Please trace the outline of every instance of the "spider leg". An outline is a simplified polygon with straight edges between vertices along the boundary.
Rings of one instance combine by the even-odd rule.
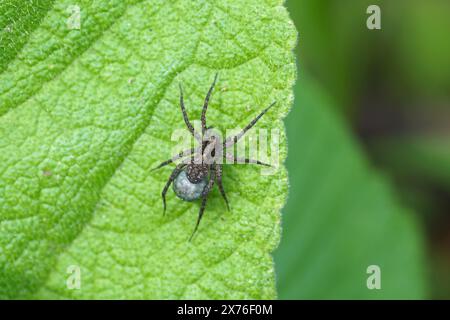
[[[202,134],[204,135],[207,129],[206,126],[206,113],[210,97],[215,85],[218,75],[216,72],[214,80],[205,98],[201,116],[201,118]]]
[[[163,215],[165,215],[166,209],[166,199],[165,197],[168,189],[173,181],[180,172],[186,165],[185,163],[181,163],[176,166],[176,167],[172,172],[162,192],[163,208]]]
[[[233,161],[233,163],[248,163],[261,165],[271,167],[271,165],[266,163],[260,162],[262,161],[247,158],[235,157],[232,154],[226,153],[225,156],[227,160]]]
[[[198,216],[198,218],[194,229],[189,239],[190,242],[198,228],[200,222],[204,213],[205,207],[206,209],[206,204],[209,192],[210,192],[214,184],[215,174],[215,170],[214,166],[210,166],[210,175],[208,184],[205,187],[202,192],[202,201]]]
[[[217,184],[221,194],[225,201],[228,211],[230,211],[229,203],[222,183],[222,171],[223,165],[219,164],[217,164],[216,167],[216,176]]]
[[[201,142],[201,137],[197,134],[199,133],[195,132],[194,128],[190,122],[186,111],[184,103],[183,90],[181,84],[179,84],[180,94],[180,105],[183,116],[184,121],[188,129],[195,138],[200,142]]]
[[[190,156],[194,154],[199,148],[192,148],[183,151],[177,154],[170,159],[166,160],[161,163],[156,167],[150,170],[152,171],[156,170],[169,164],[172,163],[177,160],[186,156]]]
[[[247,131],[252,128],[261,117],[277,102],[273,102],[270,106],[265,109],[256,117],[240,132],[236,135],[231,137],[229,137],[223,142],[223,146],[224,150],[227,147],[234,145]]]
[[[203,197],[198,217],[194,230],[191,235],[189,239],[189,243],[191,241],[198,228],[200,222],[202,218],[206,205],[207,197]]]

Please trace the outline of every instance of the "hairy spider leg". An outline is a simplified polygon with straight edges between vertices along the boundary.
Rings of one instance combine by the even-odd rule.
[[[172,157],[172,158],[162,162],[156,167],[151,170],[156,170],[169,164],[174,162],[175,161],[184,157],[193,155],[195,152],[200,150],[200,148],[192,148],[180,152]]]
[[[166,199],[165,197],[168,189],[173,181],[186,165],[185,163],[181,163],[176,166],[176,167],[172,172],[162,192],[163,208],[163,215],[165,215],[166,209]]]
[[[201,117],[202,135],[204,135],[207,129],[206,124],[206,114],[210,98],[212,92],[216,83],[218,77],[218,73],[216,73],[212,84],[205,98],[203,107]]]
[[[271,165],[266,163],[260,162],[262,161],[247,158],[235,157],[231,154],[230,153],[226,153],[225,156],[227,160],[233,161],[233,163],[245,163],[256,164],[271,167]]]
[[[254,126],[257,122],[276,102],[273,102],[270,106],[265,109],[256,117],[240,132],[236,135],[231,137],[229,137],[223,142],[223,146],[224,150],[225,148],[233,145],[250,129]]]
[[[180,94],[180,105],[183,116],[184,121],[189,130],[193,136],[194,137],[200,142],[202,141],[201,137],[198,134],[194,129],[194,128],[190,122],[185,108],[184,102],[183,91],[181,83],[179,84]]]
[[[216,178],[218,187],[220,192],[222,196],[225,201],[227,208],[228,211],[230,211],[229,203],[222,183],[222,173],[223,165],[219,164],[216,164]]]
[[[211,191],[214,184],[215,176],[215,170],[214,165],[210,165],[210,175],[208,183],[205,187],[202,192],[202,201],[198,216],[198,218],[194,229],[189,239],[190,242],[198,228],[200,222],[204,213],[205,207],[206,209],[206,204],[209,192]]]

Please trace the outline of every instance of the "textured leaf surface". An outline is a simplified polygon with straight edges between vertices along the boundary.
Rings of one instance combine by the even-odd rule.
[[[283,238],[275,254],[277,270],[279,297],[286,299],[392,299],[424,298],[426,294],[423,241],[420,229],[412,212],[401,207],[388,182],[369,166],[368,162],[334,110],[332,103],[320,87],[307,80],[298,82],[295,91],[295,106],[286,123],[289,140],[289,156],[287,160],[290,182],[289,199],[283,211]],[[371,265],[378,265],[381,271],[381,290],[368,290],[367,285],[367,268]]]
[[[187,241],[195,223],[199,204],[183,202],[170,193],[168,199],[168,214],[163,218],[160,193],[170,172],[169,167],[153,173],[149,170],[162,160],[169,158],[174,144],[170,138],[173,129],[184,128],[178,105],[178,82],[184,83],[189,116],[199,120],[202,101],[216,71],[221,75],[207,115],[210,123],[221,129],[241,127],[272,101],[277,99],[278,105],[258,123],[258,127],[283,129],[282,118],[286,115],[292,99],[291,87],[295,77],[294,59],[291,51],[295,43],[295,30],[281,1],[163,1],[78,1],[81,11],[81,30],[70,30],[67,25],[72,1],[56,1],[34,11],[35,25],[27,25],[27,35],[8,36],[10,49],[1,51],[0,96],[0,298],[276,298],[273,265],[270,253],[278,243],[280,212],[287,192],[286,172],[282,165],[273,176],[261,176],[258,168],[250,166],[226,166],[224,182],[233,209],[229,214],[217,191],[213,192],[197,236],[192,244]],[[72,265],[81,267],[81,290],[69,290],[66,285],[67,268]],[[0,12],[3,21],[11,8],[1,5]],[[282,135],[281,160],[286,156],[285,139]]]

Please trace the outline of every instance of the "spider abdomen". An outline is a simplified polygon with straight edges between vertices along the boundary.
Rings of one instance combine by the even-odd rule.
[[[182,170],[174,180],[173,185],[173,189],[176,195],[183,200],[188,201],[193,201],[198,199],[201,197],[203,189],[204,189],[207,183],[207,178],[205,175],[198,183],[193,183],[189,180],[187,175],[186,170]]]

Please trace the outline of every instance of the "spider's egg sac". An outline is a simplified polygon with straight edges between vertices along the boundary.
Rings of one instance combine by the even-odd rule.
[[[176,195],[180,198],[186,201],[192,201],[200,198],[203,190],[207,183],[207,179],[206,177],[200,182],[195,184],[189,181],[185,170],[182,170],[175,179],[173,183],[173,189]]]

